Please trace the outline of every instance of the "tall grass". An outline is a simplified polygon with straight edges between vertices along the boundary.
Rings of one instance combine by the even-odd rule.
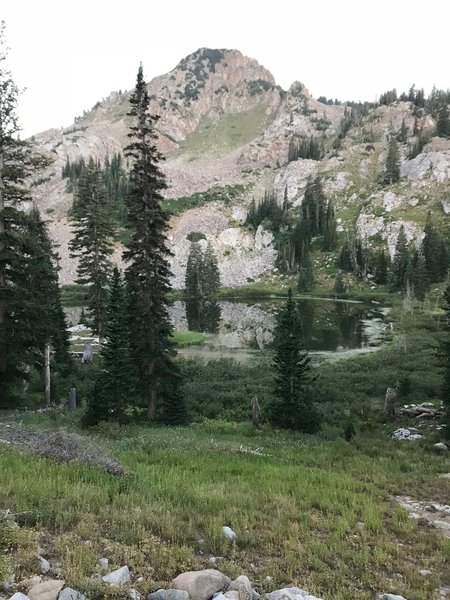
[[[106,445],[133,474],[118,479],[94,468],[76,464],[63,465],[13,452],[10,448],[0,446],[0,506],[22,514],[22,537],[27,532],[45,540],[48,554],[63,560],[62,575],[68,583],[95,596],[98,591],[90,578],[99,555],[108,555],[112,567],[125,563],[145,578],[140,591],[166,583],[181,570],[211,566],[207,557],[220,555],[228,559],[219,567],[231,576],[245,572],[262,589],[265,576],[273,576],[275,586],[293,583],[329,600],[372,599],[374,591],[396,591],[411,600],[428,600],[443,576],[450,546],[431,530],[414,527],[402,511],[394,506],[389,494],[410,493],[429,499],[443,500],[450,484],[436,474],[447,469],[445,459],[431,453],[422,445],[389,441],[384,434],[358,436],[352,445],[338,439],[328,442],[326,434],[316,437],[268,431],[256,432],[248,426],[219,422],[208,422],[182,429],[124,427],[114,441],[97,435],[95,442]],[[231,543],[222,534],[223,525],[230,525],[238,535]],[[417,577],[418,568],[429,568],[433,574],[429,579]],[[17,569],[19,576],[26,576],[28,562],[23,558]],[[364,530],[357,529],[356,522],[365,522]],[[12,552],[22,552],[19,543]]]

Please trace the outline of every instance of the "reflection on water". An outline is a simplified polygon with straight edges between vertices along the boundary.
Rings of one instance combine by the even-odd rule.
[[[170,310],[171,318],[176,329],[186,329],[209,333],[205,350],[258,349],[270,348],[273,341],[273,333],[276,323],[276,315],[279,309],[283,307],[285,301],[264,301],[256,303],[200,301],[191,300],[187,303],[179,301],[174,303]],[[297,305],[300,316],[305,347],[309,350],[317,352],[332,352],[380,345],[384,338],[385,328],[384,316],[388,310],[365,305],[361,303],[339,302],[328,300],[298,300]]]

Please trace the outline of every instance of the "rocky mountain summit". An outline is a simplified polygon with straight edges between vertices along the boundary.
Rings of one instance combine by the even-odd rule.
[[[436,213],[441,224],[447,222],[450,214],[450,139],[432,137],[435,121],[430,114],[418,114],[412,101],[393,101],[389,105],[340,103],[314,99],[302,83],[294,82],[287,92],[277,85],[272,75],[255,60],[243,56],[239,51],[202,48],[185,58],[169,73],[154,78],[148,85],[151,112],[158,115],[159,146],[166,159],[163,166],[169,186],[166,197],[176,199],[223,189],[232,192],[199,207],[190,207],[174,217],[170,241],[173,257],[174,287],[182,287],[190,242],[187,236],[194,232],[203,234],[205,242],[210,241],[218,256],[223,286],[241,286],[274,272],[276,256],[272,233],[262,226],[255,232],[244,226],[251,198],[259,200],[266,191],[274,192],[279,203],[286,197],[290,211],[300,207],[308,178],[320,173],[328,197],[333,200],[340,231],[344,236],[356,233],[367,243],[385,244],[392,257],[399,230],[403,224],[408,240],[420,245],[426,214],[429,209]],[[50,232],[58,246],[62,264],[61,281],[67,284],[75,279],[76,261],[69,257],[68,244],[71,234],[68,216],[73,197],[61,175],[66,162],[91,157],[102,162],[122,150],[127,142],[129,93],[118,91],[110,94],[64,129],[51,129],[33,137],[36,148],[50,157],[53,162],[33,184],[35,202],[49,220]],[[380,184],[386,158],[389,137],[403,131],[400,145],[401,179],[395,185]],[[322,152],[313,159],[296,156],[295,151],[304,140],[316,140]],[[418,137],[418,129],[422,136],[428,132],[427,142],[412,159],[410,149]],[[115,257],[120,260],[120,246]]]

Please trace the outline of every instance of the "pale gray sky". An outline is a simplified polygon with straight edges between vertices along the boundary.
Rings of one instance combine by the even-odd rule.
[[[445,89],[450,87],[449,42],[450,2],[446,0],[376,0],[372,2],[363,0],[173,0],[1,0],[0,16],[6,23],[7,44],[11,48],[9,63],[16,84],[27,89],[21,98],[19,112],[24,134],[30,135],[48,128],[69,125],[75,117],[115,90],[132,88],[140,60],[147,80],[171,70],[183,57],[201,47],[234,48],[257,60],[272,72],[277,82],[286,90],[294,80],[301,80],[315,97],[322,95],[343,100],[373,100],[381,93],[394,87],[399,91],[407,90],[413,83],[429,92],[433,84]]]

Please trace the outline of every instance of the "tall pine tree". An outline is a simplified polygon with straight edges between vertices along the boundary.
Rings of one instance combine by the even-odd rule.
[[[18,137],[20,129],[16,115],[19,92],[6,65],[7,55],[3,22],[0,26],[0,407],[13,398],[15,385],[22,380],[39,351],[39,343],[34,331],[36,324],[32,318],[36,307],[30,296],[28,276],[34,260],[33,251],[35,242],[30,235],[30,220],[23,210],[24,203],[31,201],[31,194],[26,184],[35,171],[48,164],[43,158],[35,154],[29,144]]]
[[[320,416],[312,401],[309,389],[309,385],[312,380],[310,358],[303,347],[300,319],[292,295],[293,290],[289,289],[287,303],[278,315],[275,333],[275,355],[274,359],[275,377],[274,395],[276,400],[271,410],[271,421],[278,426],[308,433],[315,433],[320,427]]]
[[[179,393],[180,376],[178,367],[173,359],[172,327],[168,313],[168,294],[170,287],[169,251],[166,244],[166,232],[169,226],[169,215],[162,207],[162,192],[167,186],[159,164],[163,157],[156,147],[157,134],[155,128],[158,117],[148,114],[149,98],[141,64],[138,71],[136,86],[130,97],[131,109],[129,113],[133,123],[129,131],[130,143],[124,151],[131,162],[129,189],[127,201],[130,240],[125,247],[124,258],[128,263],[126,277],[129,288],[131,312],[130,324],[135,357],[138,365],[139,385],[147,410],[148,418],[155,419],[158,407],[165,404],[171,408],[171,423],[182,422],[186,414],[183,397]],[[178,418],[173,418],[178,409]]]
[[[88,300],[87,307],[92,327],[102,341],[105,333],[106,310],[108,299],[108,284],[112,269],[111,256],[114,249],[114,226],[111,216],[111,205],[108,199],[107,191],[102,178],[100,167],[91,159],[87,167],[79,179],[71,216],[71,222],[74,234],[69,246],[72,256],[79,257],[77,272],[78,277],[77,283],[88,286]]]
[[[400,180],[400,159],[397,141],[396,141],[394,136],[391,136],[389,143],[388,150],[385,167],[384,180],[385,184],[391,184],[395,183]]]
[[[406,289],[408,264],[409,260],[409,251],[407,239],[403,224],[400,229],[395,248],[395,253],[392,265],[391,274],[391,287],[392,291],[400,291],[404,292]]]
[[[125,421],[128,407],[135,408],[135,401],[137,394],[137,377],[131,350],[130,335],[127,318],[128,305],[126,289],[122,281],[119,271],[115,268],[112,275],[110,297],[107,309],[106,330],[106,343],[102,348],[100,355],[100,368],[90,400],[84,418],[84,424],[88,426],[96,425],[101,421],[113,420],[121,422]]]
[[[446,315],[445,336],[442,348],[443,352],[444,364],[443,383],[441,392],[441,396],[446,413],[446,423],[445,434],[446,438],[450,440],[450,283],[445,290],[444,297]]]

